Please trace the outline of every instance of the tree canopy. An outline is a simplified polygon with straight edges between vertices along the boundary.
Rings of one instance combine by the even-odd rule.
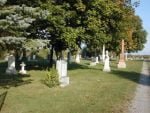
[[[120,49],[119,48],[121,39],[125,39],[126,45],[126,51],[131,52],[142,50],[146,41],[146,32],[142,26],[142,22],[139,16],[135,15],[135,10],[131,4],[131,0],[123,1],[125,0],[35,0],[2,0],[0,3],[0,37],[12,37],[24,37],[28,39],[47,39],[50,41],[49,43],[55,51],[60,52],[68,48],[74,50],[80,48],[82,41],[86,44],[88,49],[92,52],[96,53],[100,53],[102,50],[102,45],[105,44],[107,49],[114,52],[119,53]],[[1,42],[4,41],[0,38]]]

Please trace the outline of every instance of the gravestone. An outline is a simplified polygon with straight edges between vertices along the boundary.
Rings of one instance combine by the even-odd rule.
[[[97,58],[93,57],[91,58],[92,62],[90,62],[90,66],[95,66],[96,64],[96,59]]]
[[[109,65],[110,59],[108,53],[108,51],[106,51],[105,62],[104,63],[104,67],[103,71],[108,72],[112,71],[110,69],[110,63]]]
[[[125,58],[124,51],[124,40],[122,38],[121,45],[121,52],[118,65],[118,68],[126,68]]]
[[[99,63],[98,57],[96,57],[95,60],[96,63]]]
[[[80,63],[80,55],[79,52],[76,56],[76,63]]]
[[[67,75],[67,62],[64,60],[57,60],[56,64],[56,68],[58,72],[60,85],[61,87],[65,87],[65,86],[69,85],[69,77]]]
[[[11,54],[8,58],[8,66],[6,70],[6,73],[9,74],[17,74],[15,66],[15,57],[12,55]]]
[[[96,66],[96,62],[90,62],[90,66]]]
[[[18,72],[21,74],[26,74],[25,66],[26,66],[23,61],[20,65],[21,66],[21,70]]]
[[[35,60],[36,60],[36,56],[37,55],[33,54],[32,59]]]
[[[28,61],[31,61],[31,57],[30,54],[27,58]]]

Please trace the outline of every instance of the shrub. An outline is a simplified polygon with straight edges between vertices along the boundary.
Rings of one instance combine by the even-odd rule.
[[[54,67],[52,68],[51,68],[49,72],[48,72],[46,77],[44,81],[44,82],[47,86],[51,88],[52,87],[58,86],[59,84],[59,79],[57,71]]]

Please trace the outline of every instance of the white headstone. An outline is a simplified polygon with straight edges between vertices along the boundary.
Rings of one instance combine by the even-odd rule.
[[[23,61],[20,65],[21,66],[21,70],[18,72],[21,74],[26,74],[25,66],[26,66]]]
[[[69,77],[67,75],[67,62],[64,60],[58,60],[56,63],[56,68],[58,72],[59,76],[59,80],[60,84],[61,87],[65,87],[65,86],[69,85]]]
[[[27,58],[28,62],[29,61],[31,60],[31,56],[29,55]]]
[[[96,66],[96,62],[90,62],[90,66]]]
[[[99,63],[98,57],[95,58],[96,61],[94,62]]]
[[[96,65],[96,61],[95,57],[91,57],[90,67],[91,66],[95,66]]]
[[[61,74],[61,60],[57,60],[56,63],[56,68],[60,77]]]
[[[103,71],[108,72],[112,71],[110,69],[109,61],[110,59],[109,58],[108,51],[106,51],[106,55],[104,64],[104,68]]]
[[[80,63],[80,54],[77,54],[76,57],[76,63]]]
[[[63,60],[61,62],[61,77],[66,77],[67,75],[67,62]]]
[[[15,57],[12,55],[11,54],[8,58],[8,66],[6,70],[6,73],[9,74],[16,74],[17,73],[15,67]]]
[[[36,55],[35,54],[32,56],[33,60],[36,60]]]

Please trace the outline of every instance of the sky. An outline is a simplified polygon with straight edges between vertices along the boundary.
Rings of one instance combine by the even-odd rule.
[[[138,52],[139,54],[143,54],[150,55],[150,11],[149,13],[150,9],[150,0],[140,0],[140,4],[136,9],[135,7],[136,15],[139,15],[143,22],[143,26],[144,28],[147,32],[148,33],[147,38],[147,43],[145,44],[145,48],[141,51]]]

